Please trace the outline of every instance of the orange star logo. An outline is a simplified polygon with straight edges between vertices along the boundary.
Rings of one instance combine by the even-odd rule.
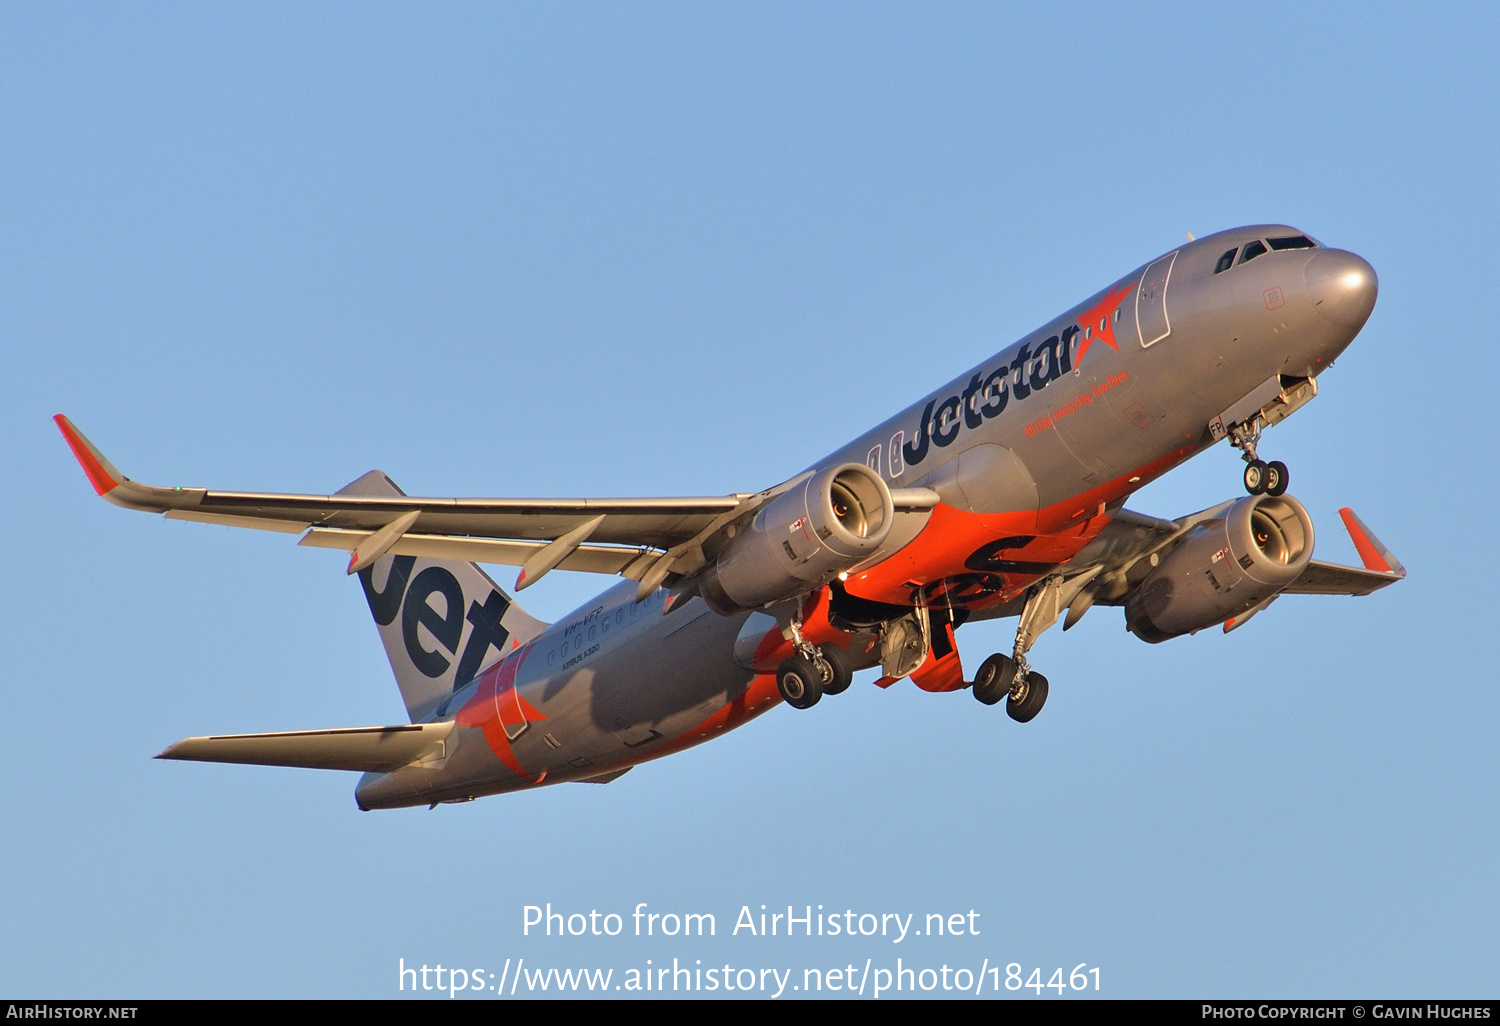
[[[1116,291],[1112,289],[1099,304],[1079,316],[1078,323],[1082,331],[1082,340],[1074,366],[1079,366],[1094,340],[1100,341],[1118,352],[1118,348],[1113,333],[1115,311],[1135,285],[1133,283]]]
[[[480,727],[487,742],[501,762],[514,773],[534,783],[539,783],[542,777],[530,774],[522,767],[510,743],[530,724],[545,720],[545,716],[523,699],[515,688],[516,674],[531,646],[515,652],[484,673],[473,697],[454,715],[457,725]]]

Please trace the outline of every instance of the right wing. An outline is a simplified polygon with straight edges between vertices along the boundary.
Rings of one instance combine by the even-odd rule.
[[[168,518],[305,535],[299,544],[351,551],[351,574],[386,554],[521,566],[516,588],[524,588],[554,568],[620,575],[641,582],[644,593],[671,579],[694,573],[705,565],[722,532],[807,476],[803,475],[765,491],[713,497],[589,499],[431,498],[340,493],[317,495],[227,491],[143,485],[121,474],[67,418],[59,413],[54,419],[99,496],[120,507],[164,514]],[[929,509],[939,498],[925,489],[896,489],[891,494],[897,511]]]

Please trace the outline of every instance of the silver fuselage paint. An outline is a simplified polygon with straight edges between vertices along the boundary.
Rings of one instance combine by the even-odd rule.
[[[979,446],[1006,478],[1030,477],[1022,488],[1002,480],[985,501],[1056,507],[1109,480],[1127,479],[1131,491],[1214,443],[1207,422],[1272,376],[1316,377],[1351,343],[1374,304],[1374,271],[1355,254],[1320,247],[1267,253],[1216,275],[1213,268],[1224,252],[1253,240],[1302,234],[1289,226],[1259,225],[1208,235],[1148,262],[813,465],[814,470],[850,461],[873,466],[892,487],[937,486],[950,463]],[[508,729],[505,741],[522,774],[506,766],[480,728],[461,726],[453,732],[444,761],[362,778],[356,792],[361,808],[389,807],[449,801],[598,776],[676,750],[680,738],[747,693],[756,676],[733,661],[735,641],[748,614],[721,617],[696,598],[663,616],[664,590],[635,602],[636,583],[627,580],[553,625],[520,650],[514,691],[538,716]],[[1079,318],[1126,290],[1110,320],[1114,348],[1101,339],[1097,324],[1081,324]],[[451,719],[475,694],[472,683],[439,707],[431,720]],[[1038,366],[1035,354],[1052,340],[1052,361],[1067,338],[1067,369]],[[994,411],[1001,368],[1007,385],[1004,409]],[[892,538],[877,559],[910,541]]]

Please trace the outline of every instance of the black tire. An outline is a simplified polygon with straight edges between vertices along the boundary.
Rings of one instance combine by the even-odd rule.
[[[1029,722],[1040,712],[1047,699],[1048,691],[1048,680],[1039,673],[1032,671],[1026,675],[1026,680],[1018,695],[1011,695],[1007,701],[1007,712],[1010,717],[1018,722]]]
[[[1009,656],[997,653],[987,658],[978,669],[972,686],[974,697],[983,704],[990,705],[997,704],[1007,696],[1014,676],[1015,666],[1014,660]]]
[[[1259,460],[1254,460],[1247,464],[1244,472],[1243,481],[1247,492],[1252,495],[1262,494],[1266,490],[1267,476],[1267,464]]]
[[[822,676],[812,662],[801,656],[794,656],[782,662],[777,671],[778,690],[788,705],[798,709],[805,709],[817,704],[823,693]]]
[[[1267,477],[1266,494],[1273,496],[1280,496],[1286,492],[1289,482],[1289,470],[1282,461],[1271,461],[1267,466]]]
[[[837,695],[847,690],[852,682],[853,672],[849,658],[843,650],[832,644],[820,645],[820,653],[831,671],[828,677],[822,681],[822,691],[824,695]]]

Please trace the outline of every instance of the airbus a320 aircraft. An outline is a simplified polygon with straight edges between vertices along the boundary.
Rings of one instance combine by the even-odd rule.
[[[964,689],[1026,723],[1044,706],[1049,682],[1026,661],[1037,636],[1063,617],[1065,631],[1095,605],[1123,606],[1127,629],[1151,644],[1214,626],[1234,631],[1283,594],[1364,595],[1406,576],[1401,565],[1348,508],[1340,511],[1364,567],[1314,561],[1314,524],[1287,489],[1288,468],[1258,456],[1260,435],[1316,396],[1318,378],[1354,339],[1373,309],[1378,281],[1369,263],[1284,225],[1257,225],[1211,235],[1156,258],[786,481],[763,491],[705,498],[471,499],[409,497],[377,470],[326,496],[151,487],[125,477],[61,414],[55,419],[98,494],[115,504],[176,519],[301,534],[300,545],[347,550],[390,660],[411,721],[408,725],[186,738],[160,758],[363,771],[354,795],[360,809],[431,805],[565,781],[610,782],[638,763],[698,744],[783,702],[802,710],[849,687],[853,671],[879,665],[881,688],[906,678],[929,693]],[[1123,508],[1132,492],[1224,438],[1243,454],[1246,496],[1170,521]],[[518,565],[517,592],[558,568],[627,578],[554,625],[533,619],[475,564]],[[989,656],[966,678],[954,632],[969,621],[1018,616],[1014,650]]]

